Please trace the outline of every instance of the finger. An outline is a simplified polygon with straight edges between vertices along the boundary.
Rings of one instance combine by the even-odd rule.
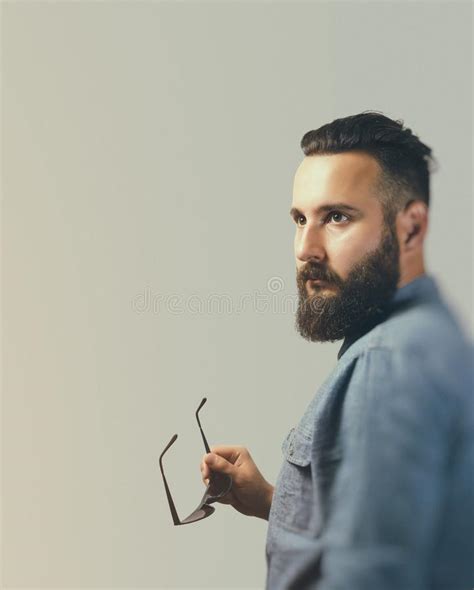
[[[200,466],[201,472],[203,479],[206,478],[208,478],[210,475],[210,470],[206,463],[203,461]]]
[[[224,458],[214,453],[209,454],[205,455],[204,460],[206,464],[211,471],[216,471],[222,473],[231,475],[235,469],[232,463],[231,463]]]
[[[237,460],[242,454],[245,450],[245,448],[240,446],[221,445],[219,446],[211,446],[211,452],[221,456],[231,463],[234,464]]]

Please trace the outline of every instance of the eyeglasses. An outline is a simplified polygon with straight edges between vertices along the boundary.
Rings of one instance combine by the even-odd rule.
[[[178,435],[176,433],[170,441],[160,456],[159,462],[168,501],[173,520],[174,525],[180,525],[193,523],[209,516],[216,510],[211,504],[215,502],[229,492],[232,486],[232,479],[229,475],[215,472],[210,474],[209,483],[201,500],[197,508],[184,520],[180,520],[165,477],[162,461],[164,455],[177,439]],[[195,414],[200,430],[207,454],[211,452],[199,420],[199,412],[208,399],[203,398]]]

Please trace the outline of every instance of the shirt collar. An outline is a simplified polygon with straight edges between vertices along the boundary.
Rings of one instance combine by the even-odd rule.
[[[391,307],[398,307],[399,304],[403,304],[406,302],[410,302],[416,299],[424,299],[439,298],[440,294],[437,283],[433,276],[429,274],[422,274],[405,285],[397,289],[391,301]]]
[[[417,300],[435,299],[439,299],[440,295],[439,289],[436,281],[432,275],[424,273],[403,286],[397,289],[391,300],[389,308],[389,314],[397,308],[411,303]],[[338,361],[346,350],[359,338],[364,334],[360,334],[350,337],[346,337],[337,355]]]

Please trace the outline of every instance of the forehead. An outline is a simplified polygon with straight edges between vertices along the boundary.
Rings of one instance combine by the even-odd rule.
[[[377,194],[376,190],[377,182],[381,170],[377,160],[368,154],[354,151],[337,154],[306,156],[297,169],[294,180],[293,189],[293,205],[301,209],[303,208],[316,207],[332,201],[345,202],[363,209],[374,206]]]

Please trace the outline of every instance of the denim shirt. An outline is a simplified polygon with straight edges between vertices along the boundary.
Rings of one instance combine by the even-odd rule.
[[[266,588],[270,590],[471,590],[474,586],[474,446],[473,347],[442,297],[433,276],[424,274],[397,290],[386,319],[364,334],[343,343],[336,366],[309,404],[299,423],[291,429],[282,444],[283,464],[277,480],[270,512],[266,546],[267,572]]]

